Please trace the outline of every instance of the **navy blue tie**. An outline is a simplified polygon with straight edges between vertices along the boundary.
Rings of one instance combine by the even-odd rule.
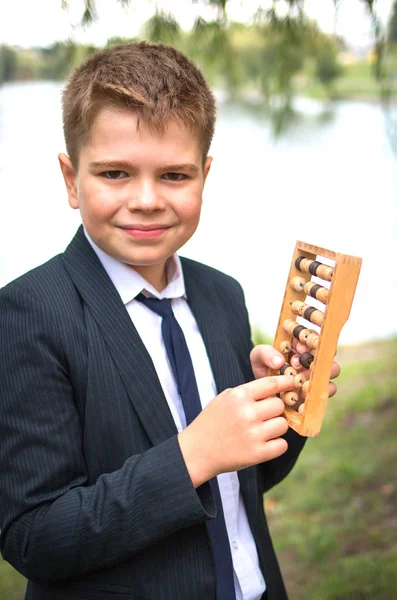
[[[146,298],[143,294],[139,294],[136,299],[143,303],[154,312],[162,317],[162,335],[179,394],[183,404],[186,420],[188,425],[195,419],[202,409],[192,361],[183,332],[173,313],[170,299]],[[233,565],[220,494],[216,477],[209,481],[217,509],[217,514],[215,518],[207,522],[215,560],[217,580],[217,600],[235,600],[235,594],[233,574]]]

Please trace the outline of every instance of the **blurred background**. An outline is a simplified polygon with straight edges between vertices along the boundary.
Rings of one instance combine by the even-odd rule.
[[[182,50],[199,65],[215,91],[218,101],[218,121],[211,151],[214,161],[205,191],[202,218],[198,231],[181,252],[235,276],[243,286],[256,342],[273,340],[296,239],[363,258],[363,265],[350,318],[342,331],[338,359],[344,368],[338,382],[339,394],[331,401],[319,439],[309,441],[294,473],[265,498],[270,523],[291,600],[397,600],[397,443],[393,425],[397,417],[397,314],[397,201],[397,1],[389,0],[155,0],[16,0],[0,4],[0,287],[64,250],[80,223],[79,215],[69,208],[56,156],[64,147],[60,104],[63,85],[70,70],[99,47],[134,39],[161,41]],[[0,558],[0,600],[22,599],[25,581]]]

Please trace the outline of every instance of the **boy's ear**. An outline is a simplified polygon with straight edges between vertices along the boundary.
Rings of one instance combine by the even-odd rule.
[[[204,177],[203,178],[203,183],[205,183],[208,173],[209,173],[213,158],[209,156],[208,155],[204,164],[203,173]]]
[[[65,153],[60,153],[58,156],[60,167],[63,175],[67,190],[68,196],[69,205],[75,209],[79,208],[76,180],[76,174],[71,161],[69,157]]]

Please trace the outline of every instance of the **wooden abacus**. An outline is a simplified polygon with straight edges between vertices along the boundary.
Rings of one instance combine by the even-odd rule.
[[[357,257],[338,253],[303,242],[297,241],[290,269],[274,342],[274,346],[284,354],[286,363],[277,373],[295,375],[296,390],[280,394],[286,406],[284,414],[290,427],[303,436],[313,437],[319,434],[328,402],[328,388],[331,370],[341,329],[349,316],[361,267],[362,259]],[[309,350],[299,356],[300,364],[311,373],[308,379],[291,367],[289,363],[291,357],[297,353],[291,348],[294,338],[307,346]],[[269,375],[276,372],[269,370]]]

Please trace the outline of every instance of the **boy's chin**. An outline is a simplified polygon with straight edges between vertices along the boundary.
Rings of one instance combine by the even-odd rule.
[[[168,260],[172,255],[165,258],[157,259],[151,259],[143,260],[145,259],[137,260],[133,260],[126,258],[125,260],[118,258],[125,264],[133,268],[148,268],[153,267],[164,268]]]

